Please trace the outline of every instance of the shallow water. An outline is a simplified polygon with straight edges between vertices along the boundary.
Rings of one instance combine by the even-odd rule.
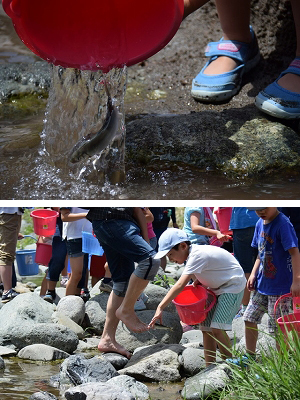
[[[5,358],[5,368],[4,372],[0,372],[0,386],[1,400],[22,400],[39,391],[45,391],[53,394],[60,400],[65,399],[64,395],[60,391],[60,390],[49,385],[49,378],[59,373],[60,363],[35,362],[25,361],[15,358]],[[180,391],[184,385],[181,383],[158,383],[148,384],[151,400],[181,400]]]

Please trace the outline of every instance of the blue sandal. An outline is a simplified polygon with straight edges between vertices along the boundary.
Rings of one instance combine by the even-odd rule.
[[[220,39],[220,42],[212,42],[208,44],[205,55],[211,58],[208,61],[193,81],[191,93],[193,97],[197,100],[205,102],[221,102],[229,99],[235,95],[240,89],[243,75],[248,72],[256,66],[260,59],[260,55],[257,41],[252,27],[249,28],[252,35],[252,42],[248,44],[243,42],[226,40]],[[219,56],[228,56],[242,63],[233,70],[223,74],[209,75],[205,74],[204,72],[208,65]]]
[[[287,119],[296,119],[300,118],[300,94],[292,92],[282,87],[278,84],[278,80],[287,73],[291,73],[300,76],[300,57],[296,57],[285,71],[283,71],[280,75],[275,81],[262,91],[258,94],[255,100],[255,105],[262,111],[270,115],[278,118]]]

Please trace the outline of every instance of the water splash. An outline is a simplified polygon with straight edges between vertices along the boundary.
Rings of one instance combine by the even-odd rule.
[[[107,178],[113,183],[122,182],[125,175],[125,132],[124,101],[127,79],[127,68],[116,68],[104,74],[101,70],[97,71],[83,71],[76,69],[52,66],[52,80],[44,123],[44,129],[41,136],[42,144],[40,155],[46,158],[48,164],[59,169],[65,174],[70,173],[78,178],[102,182]],[[117,134],[111,145],[101,152],[76,165],[70,163],[70,151],[82,137],[100,130],[105,120],[107,109],[107,95],[103,84],[104,80],[109,83],[111,96],[114,100],[114,105],[122,115]]]

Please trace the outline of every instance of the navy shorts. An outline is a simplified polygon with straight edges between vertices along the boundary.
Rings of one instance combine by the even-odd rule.
[[[82,238],[76,238],[74,239],[70,239],[66,241],[67,249],[68,256],[71,258],[74,257],[79,257],[83,255],[82,248]]]
[[[257,256],[257,250],[252,247],[251,246],[252,241],[254,233],[255,227],[247,227],[249,228],[237,229],[233,229],[233,247],[234,255],[242,267],[245,274],[246,273],[251,273],[253,267]]]

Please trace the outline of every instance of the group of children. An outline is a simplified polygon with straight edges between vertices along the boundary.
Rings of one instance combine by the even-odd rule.
[[[162,321],[162,313],[165,308],[183,289],[193,278],[193,285],[201,285],[213,291],[217,297],[217,303],[208,314],[204,322],[199,324],[200,329],[202,330],[206,364],[214,362],[216,358],[216,350],[218,346],[223,359],[230,359],[232,355],[230,350],[231,346],[227,331],[232,329],[232,322],[240,307],[245,288],[253,293],[243,316],[245,324],[246,352],[251,357],[255,356],[258,333],[257,326],[266,312],[269,316],[269,331],[273,334],[276,330],[276,319],[283,313],[288,313],[290,305],[290,299],[284,299],[279,310],[274,315],[274,306],[277,299],[283,294],[290,293],[294,297],[300,296],[300,256],[298,246],[298,240],[293,226],[289,219],[275,207],[255,207],[248,210],[255,210],[259,218],[255,228],[252,245],[258,252],[253,268],[247,281],[243,270],[236,258],[229,252],[219,247],[214,246],[191,244],[188,236],[184,231],[170,228],[161,235],[159,242],[159,250],[155,257],[156,259],[167,255],[171,261],[185,265],[182,275],[158,306],[154,316],[149,324],[149,328],[155,328],[156,321]]]

